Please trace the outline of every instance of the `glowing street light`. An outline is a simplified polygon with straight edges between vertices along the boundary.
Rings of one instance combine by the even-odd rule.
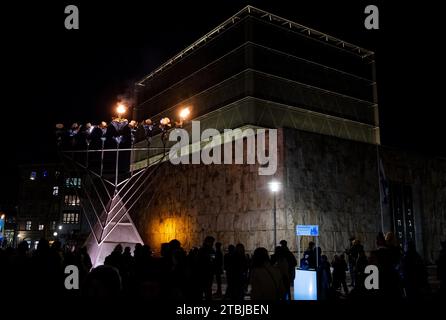
[[[55,237],[59,234],[56,232],[54,232],[53,235]]]
[[[276,195],[279,190],[281,185],[280,182],[275,181],[271,181],[269,184],[270,191],[273,193],[273,218],[274,238],[274,246],[273,251],[277,245],[277,230],[276,207]]]
[[[269,187],[271,192],[275,193],[279,191],[280,189],[280,183],[276,181],[273,181],[269,183]]]
[[[62,230],[62,225],[59,225],[58,228],[60,230]]]

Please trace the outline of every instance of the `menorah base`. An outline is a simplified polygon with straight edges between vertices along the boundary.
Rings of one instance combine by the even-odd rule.
[[[92,232],[90,235],[89,235],[85,243],[94,268],[95,267],[103,264],[106,257],[111,254],[111,253],[118,244],[121,244],[123,248],[130,247],[132,252],[134,251],[134,248],[137,243],[143,244],[143,242],[132,222],[121,222],[112,230],[110,234],[105,241],[100,242],[99,245]]]

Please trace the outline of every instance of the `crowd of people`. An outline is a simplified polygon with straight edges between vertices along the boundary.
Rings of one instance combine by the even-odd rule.
[[[334,256],[331,261],[312,241],[298,262],[284,239],[271,255],[266,248],[258,247],[251,255],[246,252],[243,244],[229,245],[223,251],[223,245],[210,236],[205,238],[201,247],[194,247],[188,253],[176,239],[162,245],[159,255],[154,255],[149,246],[138,244],[132,249],[118,244],[110,255],[106,257],[103,265],[93,268],[88,252],[85,248],[66,250],[57,240],[50,246],[47,240],[41,239],[36,250],[30,251],[27,242],[23,241],[15,248],[0,249],[0,274],[5,275],[4,282],[10,293],[18,294],[34,287],[54,293],[69,294],[90,297],[128,296],[147,299],[186,300],[195,301],[221,299],[240,301],[245,299],[278,301],[291,300],[296,268],[317,271],[318,283],[318,299],[325,300],[342,298],[377,297],[396,299],[418,299],[427,295],[429,289],[426,266],[411,242],[403,252],[392,233],[384,235],[379,233],[376,240],[376,248],[367,256],[359,239],[351,238],[351,243],[344,253]],[[80,290],[66,290],[64,286],[64,270],[66,265],[77,265],[79,272]],[[379,268],[379,290],[369,290],[365,288],[366,266],[371,264]],[[442,241],[442,249],[437,263],[440,286],[439,294],[444,294],[445,287],[446,243]],[[352,283],[347,283],[349,277]]]

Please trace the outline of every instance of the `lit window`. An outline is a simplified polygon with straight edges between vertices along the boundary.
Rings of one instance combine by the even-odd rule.
[[[64,213],[63,216],[63,223],[66,224],[78,224],[79,222],[79,213]]]
[[[51,230],[55,230],[56,228],[56,221],[52,221],[51,224]]]
[[[32,221],[28,220],[27,222],[26,220],[26,224],[25,229],[29,231],[30,230],[31,230],[32,225]]]
[[[57,196],[59,193],[59,187],[58,186],[54,186],[53,189],[53,196]]]
[[[65,195],[64,200],[65,198],[65,205],[70,206],[79,206],[80,204],[80,200],[78,196],[76,195]]]
[[[34,248],[36,251],[39,243],[39,242],[40,241],[35,241],[34,244]]]
[[[30,180],[35,180],[37,175],[35,171],[32,171],[30,174]]]
[[[67,178],[65,179],[65,183],[66,187],[73,187],[80,188],[81,186],[81,178],[76,177],[74,178]]]
[[[38,229],[40,231],[44,230],[44,225],[43,224],[39,224]]]

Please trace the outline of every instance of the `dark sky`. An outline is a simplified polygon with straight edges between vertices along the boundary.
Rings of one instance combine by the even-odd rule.
[[[95,1],[21,2],[15,5],[2,4],[1,33],[3,88],[1,109],[3,117],[0,172],[0,204],[15,201],[17,182],[17,165],[21,163],[36,163],[51,160],[53,147],[53,128],[55,122],[94,121],[111,118],[110,110],[119,96],[129,91],[133,83],[180,50],[248,4],[252,5],[372,50],[376,53],[382,139],[383,144],[435,155],[446,155],[443,94],[444,90],[444,53],[442,47],[443,31],[441,11],[436,1],[402,5],[395,1],[280,1],[276,0],[262,1],[221,0],[203,1],[126,1]],[[363,25],[364,9],[367,4],[376,4],[380,10],[380,30],[367,31]],[[64,28],[64,7],[69,4],[77,4],[80,12],[80,30],[69,31]]]

